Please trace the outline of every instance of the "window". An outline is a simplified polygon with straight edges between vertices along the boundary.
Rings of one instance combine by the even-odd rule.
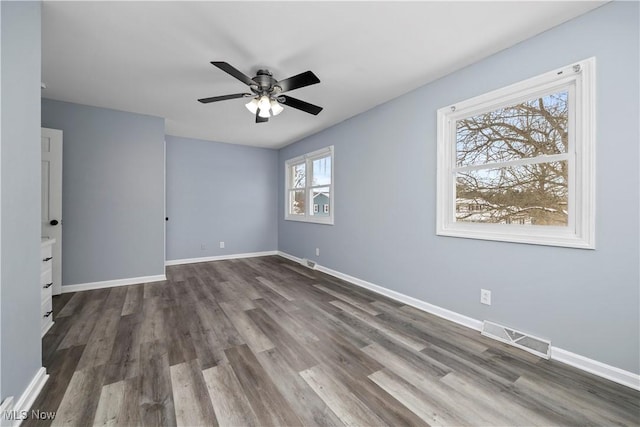
[[[438,144],[437,235],[594,249],[595,174],[595,57],[580,62],[438,110]]]
[[[334,201],[333,180],[333,145],[326,148],[286,161],[285,184],[286,197],[285,214],[285,219],[328,224],[333,224],[333,205]]]

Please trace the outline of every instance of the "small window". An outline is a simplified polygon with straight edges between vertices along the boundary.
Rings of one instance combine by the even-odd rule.
[[[594,248],[594,219],[595,59],[591,58],[484,95],[438,110],[438,188],[437,235],[584,248]]]
[[[334,154],[332,146],[289,160],[285,162],[285,186],[286,196],[285,219],[328,224],[333,224],[333,211],[330,207],[334,204],[333,165]]]

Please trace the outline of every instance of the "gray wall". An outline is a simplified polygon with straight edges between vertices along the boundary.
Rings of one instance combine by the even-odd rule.
[[[67,285],[164,274],[164,119],[155,117],[44,99],[42,103],[42,126],[63,130],[63,194],[62,199],[63,221],[63,272],[62,285]]]
[[[1,390],[0,401],[9,396],[20,397],[41,365],[40,284],[40,124],[41,14],[39,2],[4,2],[0,3],[1,12],[1,93],[1,124],[0,164],[1,202],[0,207],[1,223],[0,308],[1,318],[0,344],[1,364]]]
[[[277,249],[277,221],[278,151],[170,136],[167,136],[166,159],[167,215],[170,219],[167,224],[167,259],[172,260],[275,250]],[[225,241],[225,249],[219,249],[219,241]]]
[[[552,340],[555,346],[640,374],[639,287],[639,185],[637,172],[639,152],[639,3],[614,2],[327,130],[280,150],[280,183],[284,182],[284,160],[328,145],[335,144],[335,226],[284,221],[283,190],[279,190],[279,250],[315,260],[323,265],[474,318],[497,321]],[[436,109],[591,56],[597,56],[597,251],[475,240],[436,236]],[[484,306],[479,303],[480,287],[493,290],[493,306]],[[382,209],[370,210],[370,194],[374,189]],[[321,257],[315,257],[315,247],[321,248]]]

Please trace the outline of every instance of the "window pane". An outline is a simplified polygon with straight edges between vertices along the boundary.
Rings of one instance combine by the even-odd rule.
[[[322,185],[327,185],[331,184],[331,157],[330,156],[315,160],[314,160],[312,164],[313,175],[312,184],[313,186]]]
[[[297,164],[290,167],[290,180],[291,178],[290,188],[304,188],[306,179],[305,163],[300,163],[302,164]]]
[[[563,91],[527,101],[456,121],[456,154],[458,167],[521,159],[547,155],[567,153],[568,105],[568,91]]]
[[[313,216],[328,217],[330,214],[330,187],[320,187],[312,190],[313,203],[314,205]],[[316,212],[315,206],[318,205],[318,209]]]
[[[296,215],[305,215],[305,190],[295,190],[289,192],[289,214]]]
[[[568,170],[568,161],[561,161],[473,171],[456,174],[456,221],[463,222],[566,226],[568,222],[568,188],[567,184]]]

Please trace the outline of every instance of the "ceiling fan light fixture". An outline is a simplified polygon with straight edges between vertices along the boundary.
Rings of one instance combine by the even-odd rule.
[[[281,113],[284,109],[276,100],[271,100],[270,104],[273,115],[274,116],[276,116]]]
[[[269,97],[265,95],[263,95],[259,98],[257,106],[261,111],[266,111],[268,114],[268,112],[271,107],[271,105]]]
[[[259,108],[258,111],[258,116],[264,118],[269,118],[270,116],[269,109],[263,109]]]
[[[245,104],[246,108],[253,114],[255,115],[258,109],[258,102],[257,98],[253,98],[249,103]]]

